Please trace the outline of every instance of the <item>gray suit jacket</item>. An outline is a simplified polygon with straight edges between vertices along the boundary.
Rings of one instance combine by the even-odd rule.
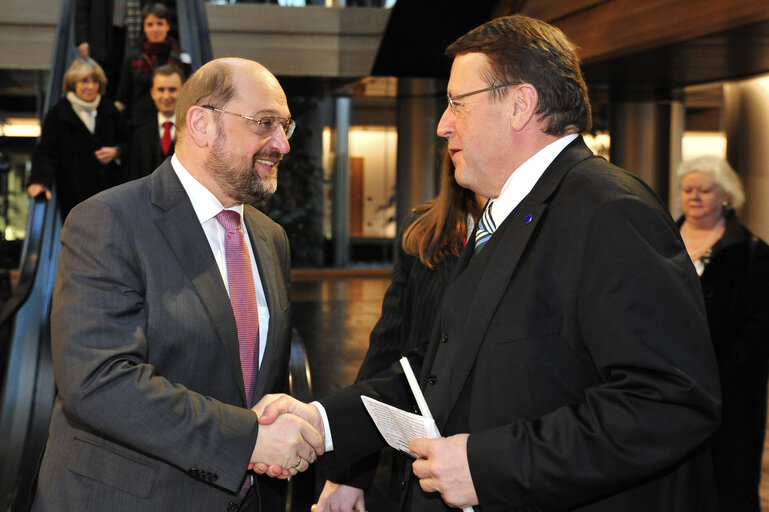
[[[49,429],[49,437],[39,477],[34,510],[228,510],[243,480],[258,431],[256,416],[246,408],[235,321],[225,286],[191,203],[168,160],[150,176],[101,193],[75,207],[63,227],[59,272],[53,298],[52,330],[54,369],[59,394]],[[246,206],[244,216],[270,310],[269,335],[255,394],[286,391],[290,342],[289,293],[289,248],[284,230],[251,206]],[[265,479],[258,486],[263,511],[283,509],[283,482]]]

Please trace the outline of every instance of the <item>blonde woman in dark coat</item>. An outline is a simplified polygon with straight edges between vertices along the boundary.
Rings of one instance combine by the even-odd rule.
[[[63,84],[64,97],[46,114],[40,140],[34,152],[28,192],[32,198],[44,192],[50,199],[52,187],[56,186],[62,220],[77,203],[99,192],[124,181],[121,157],[127,153],[129,140],[128,132],[123,120],[116,108],[108,101],[102,101],[102,93],[106,86],[106,79],[103,69],[92,59],[77,58],[64,75]]]

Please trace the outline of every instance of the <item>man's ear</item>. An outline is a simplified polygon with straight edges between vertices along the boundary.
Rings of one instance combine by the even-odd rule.
[[[517,86],[512,93],[511,104],[511,116],[510,118],[511,126],[514,130],[519,131],[526,127],[536,116],[536,112],[538,105],[538,93],[534,86],[528,83],[524,83]]]
[[[206,147],[216,138],[216,127],[210,111],[199,106],[191,106],[187,112],[186,117],[187,130],[194,143],[200,147]]]

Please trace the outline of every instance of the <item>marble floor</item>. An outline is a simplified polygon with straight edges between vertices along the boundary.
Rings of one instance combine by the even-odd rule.
[[[390,281],[389,270],[364,271],[331,273],[295,272],[292,278],[293,323],[305,343],[312,376],[313,394],[316,399],[353,382],[360,364],[367,350],[369,333],[380,315],[382,299]],[[767,437],[763,468],[764,476],[760,490],[762,512],[769,512],[769,434]]]
[[[369,335],[380,315],[383,296],[390,282],[390,270],[383,270],[329,277],[312,275],[297,277],[296,271],[292,279],[292,322],[304,341],[311,371],[314,398],[320,398],[353,382],[368,347]]]

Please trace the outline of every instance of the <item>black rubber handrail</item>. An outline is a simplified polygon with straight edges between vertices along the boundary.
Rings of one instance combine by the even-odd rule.
[[[213,59],[213,53],[204,0],[198,0],[176,1],[181,48],[191,56],[193,69],[197,69],[203,64]]]
[[[61,225],[56,206],[56,190],[49,201],[43,196],[30,199],[25,240],[21,257],[17,283],[10,297],[0,308],[0,331],[3,335],[2,343],[7,343],[8,356],[0,378],[0,495],[0,511],[26,512],[29,508],[38,459],[42,452],[55,393],[50,353],[49,324],[50,299],[58,259],[58,235]],[[61,0],[45,101],[39,113],[40,119],[60,99],[63,76],[74,55],[74,40],[72,26],[73,0]]]
[[[30,203],[24,248],[21,254],[18,281],[13,293],[0,309],[0,328],[10,321],[29,296],[33,286],[35,277],[40,260],[40,252],[45,225],[45,211],[46,205],[51,208],[56,208],[55,197],[47,201],[44,196],[39,196],[30,201]],[[44,104],[40,114],[41,125],[43,116],[61,98],[61,84],[69,62],[72,49],[70,42],[74,41],[72,19],[73,0],[63,0],[59,14],[49,76]]]
[[[42,195],[31,200],[26,231],[27,235],[24,241],[17,283],[11,295],[0,308],[0,330],[4,327],[15,315],[28,298],[33,288],[40,261],[40,255],[43,239],[45,216],[48,200]]]

